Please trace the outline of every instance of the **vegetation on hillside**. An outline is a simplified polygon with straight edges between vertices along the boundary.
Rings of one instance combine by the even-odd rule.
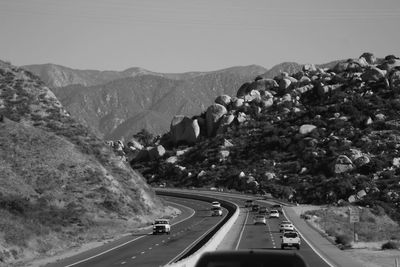
[[[84,126],[76,122],[64,109],[51,91],[35,76],[28,72],[3,62],[0,66],[0,209],[1,215],[0,222],[0,267],[3,263],[8,266],[14,262],[21,260],[28,260],[38,256],[51,255],[88,241],[99,240],[123,233],[150,222],[152,217],[159,216],[166,211],[161,203],[139,174],[120,161],[107,146]]]

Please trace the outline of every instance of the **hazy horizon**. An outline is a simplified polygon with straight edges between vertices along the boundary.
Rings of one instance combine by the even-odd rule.
[[[376,57],[383,57],[389,54],[400,55],[399,38],[397,27],[400,23],[400,1],[394,0],[375,1],[371,0],[342,0],[329,2],[314,0],[299,1],[293,0],[276,1],[256,0],[243,1],[235,0],[208,0],[198,1],[172,0],[166,1],[112,0],[0,0],[0,33],[2,37],[0,44],[0,59],[9,61],[17,66],[50,63],[76,69],[109,70],[121,71],[133,67],[138,67],[155,72],[170,73],[178,73],[194,71],[211,71],[236,66],[259,65],[268,69],[277,64],[284,62],[310,63],[323,64],[334,60],[359,57],[364,51],[374,53]]]

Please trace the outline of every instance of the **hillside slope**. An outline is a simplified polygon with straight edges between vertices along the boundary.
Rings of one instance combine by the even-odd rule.
[[[51,91],[36,77],[30,73],[0,61],[0,210],[2,215],[0,220],[0,264],[8,266],[14,262],[40,256],[53,254],[84,242],[100,239],[110,235],[125,232],[151,220],[151,218],[165,213],[165,208],[139,174],[118,159],[104,143],[83,126],[70,117]]]
[[[180,187],[217,187],[264,194],[294,202],[341,205],[348,203],[373,207],[378,211],[383,208],[394,219],[400,222],[400,160],[399,151],[400,129],[400,58],[390,55],[378,61],[369,53],[364,53],[361,57],[338,62],[328,69],[319,68],[314,65],[305,65],[296,73],[280,73],[273,79],[258,77],[238,87],[237,97],[220,96],[201,114],[191,117],[177,116],[172,120],[170,130],[155,146],[159,152],[161,144],[167,151],[150,160],[143,152],[130,156],[133,168],[140,170],[151,184],[164,183]]]

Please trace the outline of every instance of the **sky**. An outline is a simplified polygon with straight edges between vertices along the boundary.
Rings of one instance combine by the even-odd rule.
[[[0,59],[8,61],[17,66],[33,64],[53,63],[76,69],[123,70],[132,67],[141,67],[152,71],[165,72],[210,71],[233,66],[256,64],[268,68],[283,62],[312,63],[318,64],[340,59],[357,58],[364,52],[372,52],[377,57],[384,57],[390,54],[400,56],[400,0],[394,0],[253,0],[0,0]]]

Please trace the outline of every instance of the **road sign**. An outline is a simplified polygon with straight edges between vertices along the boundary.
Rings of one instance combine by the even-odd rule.
[[[350,223],[355,223],[360,221],[359,211],[355,209],[349,209],[350,217],[349,215],[350,221]]]

